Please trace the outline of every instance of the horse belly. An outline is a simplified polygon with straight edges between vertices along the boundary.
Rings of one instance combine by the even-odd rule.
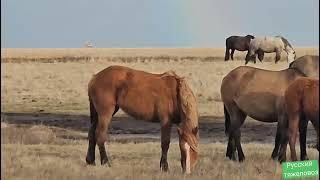
[[[262,50],[266,53],[270,53],[275,52],[276,48],[276,47],[268,45],[263,45],[259,48]]]
[[[126,96],[124,96],[118,97],[118,102],[117,102],[120,108],[129,115],[137,119],[151,121],[156,121],[157,117],[155,115],[155,102],[154,97],[150,97],[150,95],[148,94],[135,93],[132,91],[126,94]]]
[[[277,116],[276,101],[277,97],[268,93],[248,93],[250,94],[243,95],[236,99],[236,103],[241,110],[250,117],[259,121],[268,122],[276,122],[277,120]]]

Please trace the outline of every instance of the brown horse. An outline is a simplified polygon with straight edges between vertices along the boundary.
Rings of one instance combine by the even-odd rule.
[[[306,55],[299,58],[297,59],[291,63],[289,65],[290,68],[293,68],[300,69],[298,70],[305,74],[306,74],[310,77],[319,77],[319,56],[317,55]]]
[[[291,83],[285,92],[285,106],[286,112],[288,116],[288,123],[289,129],[288,127],[289,140],[291,155],[291,161],[297,161],[297,158],[295,148],[296,138],[299,128],[301,124],[300,121],[305,121],[306,125],[309,119],[314,126],[316,130],[317,134],[317,148],[319,152],[319,79],[307,78],[300,78]],[[286,152],[287,140],[284,146],[280,153],[281,159],[285,160]],[[305,118],[299,118],[303,116]]]
[[[143,120],[161,123],[161,143],[162,153],[160,163],[160,169],[164,171],[168,171],[167,154],[169,148],[171,128],[172,124],[178,124],[179,143],[181,154],[181,163],[183,172],[189,173],[193,170],[197,160],[199,151],[198,146],[199,137],[198,130],[198,114],[196,98],[184,79],[176,75],[173,71],[160,74],[153,74],[120,66],[111,66],[97,73],[91,80],[88,85],[88,93],[90,104],[91,127],[88,134],[89,143],[86,161],[89,164],[95,164],[95,147],[97,143],[100,151],[101,164],[109,163],[104,144],[107,138],[107,130],[113,116],[120,108],[132,117]]]
[[[254,36],[250,35],[245,35],[247,36],[231,36],[226,39],[226,46],[225,57],[225,61],[227,61],[229,60],[229,56],[231,55],[231,59],[233,60],[233,55],[235,50],[242,51],[247,51],[249,48],[250,43],[251,39],[254,39]],[[231,54],[230,55],[230,50],[231,50]]]
[[[266,122],[278,122],[274,149],[272,153],[272,158],[274,159],[278,156],[280,144],[285,140],[285,133],[279,130],[285,128],[286,117],[283,110],[284,106],[283,98],[284,92],[291,82],[300,77],[309,76],[309,74],[305,74],[300,71],[300,68],[307,66],[303,63],[298,66],[292,64],[296,68],[290,68],[280,71],[270,71],[251,67],[241,66],[233,70],[223,78],[221,88],[221,96],[224,106],[225,119],[226,133],[229,137],[226,156],[234,160],[236,148],[237,148],[239,161],[243,161],[245,159],[240,142],[240,128],[247,115],[259,121]],[[308,56],[299,57],[299,61],[307,61]],[[300,133],[301,139],[305,139],[306,130]],[[305,147],[301,146],[303,156],[306,156]],[[314,64],[308,66],[316,66]]]

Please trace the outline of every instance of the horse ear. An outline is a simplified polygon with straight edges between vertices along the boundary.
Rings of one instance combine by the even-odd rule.
[[[192,132],[195,136],[198,132],[198,127],[196,127],[192,129]]]
[[[179,127],[177,127],[177,131],[180,137],[181,135],[182,137],[183,132],[181,128]]]

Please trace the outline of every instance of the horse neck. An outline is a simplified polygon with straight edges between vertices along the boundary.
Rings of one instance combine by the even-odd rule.
[[[306,77],[306,76],[300,69],[296,68],[288,68],[290,69],[286,69],[288,70],[288,74],[290,78],[290,79],[294,79],[294,80],[299,78],[302,77]]]

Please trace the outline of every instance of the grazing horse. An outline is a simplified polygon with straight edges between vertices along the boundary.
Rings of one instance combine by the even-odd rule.
[[[277,132],[275,140],[275,146],[271,156],[274,160],[278,156],[280,144],[285,140],[285,133],[279,130],[285,128],[286,117],[284,113],[284,103],[283,96],[286,89],[292,81],[300,77],[309,76],[309,74],[305,74],[300,71],[300,67],[293,64],[291,65],[296,67],[278,71],[270,71],[251,67],[243,66],[238,67],[230,72],[223,78],[221,88],[221,97],[224,105],[225,123],[225,131],[229,138],[227,148],[226,156],[235,161],[235,152],[238,151],[238,155],[239,161],[243,161],[245,159],[240,142],[240,126],[244,123],[246,116],[248,116],[259,121],[266,122],[278,122],[277,127]],[[306,136],[305,131],[300,134],[302,138]],[[306,60],[308,56],[298,58]],[[300,64],[301,68],[305,67],[304,64]],[[306,152],[305,150],[301,152]]]
[[[306,55],[302,57],[304,58],[299,58],[297,59],[293,62],[289,64],[289,67],[292,68],[298,68],[302,73],[307,74],[308,74],[309,77],[319,77],[319,56],[317,55]]]
[[[295,51],[291,45],[288,41],[288,40],[281,36],[276,36],[274,37],[255,37],[250,43],[248,52],[245,59],[246,60],[245,64],[246,64],[251,60],[253,60],[255,64],[256,62],[256,54],[258,54],[260,62],[261,61],[262,61],[264,57],[264,53],[271,53],[275,52],[276,53],[275,62],[276,64],[281,58],[281,52],[284,51],[287,53],[287,60],[289,63],[293,62],[296,57]]]
[[[254,39],[254,36],[250,35],[245,35],[247,36],[231,36],[226,39],[226,48],[225,57],[225,61],[229,61],[230,51],[231,49],[231,58],[233,61],[233,55],[235,50],[242,51],[247,51],[249,48],[249,46],[251,39]]]
[[[309,78],[300,78],[291,83],[285,92],[285,108],[288,118],[288,130],[289,140],[291,155],[291,161],[297,161],[297,157],[295,149],[296,137],[301,124],[307,124],[309,119],[311,121],[317,133],[317,148],[319,152],[319,79]],[[288,141],[286,141],[283,148],[280,153],[281,158],[284,162],[286,155],[286,148]],[[304,148],[306,145],[304,140],[304,142]],[[299,122],[304,120],[304,123]],[[304,160],[309,158],[305,158]]]
[[[135,118],[147,121],[160,122],[161,126],[161,143],[162,153],[160,163],[160,169],[163,171],[168,171],[167,154],[170,142],[170,135],[172,124],[178,124],[179,143],[181,154],[181,163],[183,172],[189,173],[193,170],[197,160],[199,151],[198,146],[199,137],[198,130],[198,114],[196,98],[184,79],[176,75],[173,71],[160,74],[153,74],[120,66],[111,66],[96,74],[91,80],[88,85],[88,93],[90,105],[91,126],[88,135],[89,143],[86,161],[89,164],[95,164],[95,148],[96,144],[99,146],[101,163],[110,165],[106,152],[104,144],[107,138],[107,130],[113,116],[120,108],[129,115]]]

